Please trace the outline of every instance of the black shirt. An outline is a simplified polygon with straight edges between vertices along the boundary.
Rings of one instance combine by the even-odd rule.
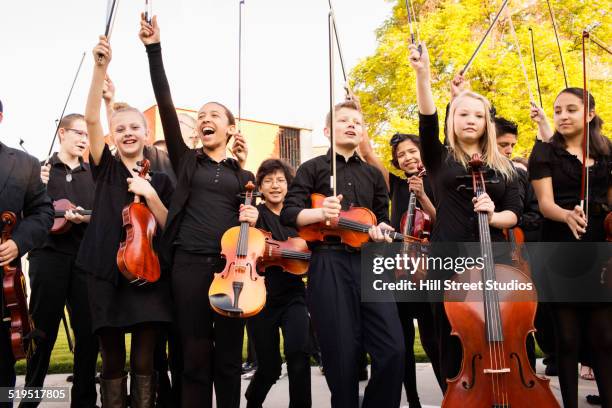
[[[53,201],[63,199],[67,199],[76,206],[89,211],[93,208],[95,186],[88,163],[84,163],[82,159],[79,160],[80,164],[72,169],[60,160],[56,152],[49,160],[50,167],[49,181],[47,185],[47,193]],[[65,254],[76,255],[88,224],[89,223],[83,223],[79,224],[73,224],[67,232],[62,234],[49,234],[45,243],[42,248],[54,250]],[[70,178],[70,182],[66,181]]]
[[[220,239],[225,230],[238,224],[238,212],[241,201],[236,195],[241,192],[248,181],[255,181],[254,176],[251,172],[241,169],[235,159],[227,158],[219,167],[219,175],[217,176],[217,163],[212,160],[200,149],[191,149],[184,143],[176,110],[173,103],[169,85],[164,68],[160,42],[146,46],[152,83],[171,163],[178,180],[176,190],[173,196],[163,237],[163,250],[162,254],[167,262],[172,262],[173,249],[178,242],[184,249],[199,253],[220,254]],[[212,192],[215,197],[211,203],[208,192]],[[229,177],[231,168],[234,172],[234,177]],[[214,170],[214,175],[209,171]]]
[[[77,257],[77,266],[99,278],[117,283],[120,273],[117,264],[116,257],[123,234],[122,209],[134,200],[134,194],[128,191],[127,179],[134,176],[120,160],[113,157],[107,145],[105,145],[99,165],[92,164],[94,160],[90,159],[92,175],[95,181],[95,194],[93,212],[90,224],[87,229]],[[172,184],[166,173],[150,173],[151,179],[151,184],[166,207],[168,206],[173,192]],[[159,243],[160,229],[158,224],[157,232],[154,242],[155,251],[159,251]]]
[[[153,172],[161,172],[166,173],[171,181],[173,186],[175,186],[177,181],[176,176],[173,169],[169,159],[168,153],[159,149],[154,146],[145,146],[143,152],[143,156],[150,161],[150,170]]]
[[[361,160],[355,152],[347,161],[342,155],[336,153],[336,163],[337,177],[336,181],[337,193],[344,195],[341,204],[343,210],[348,210],[351,206],[364,207],[372,210],[376,217],[378,223],[383,222],[389,224],[388,209],[388,191],[383,176],[379,170]],[[316,157],[303,163],[297,170],[296,176],[290,186],[286,196],[281,214],[281,222],[286,226],[296,227],[296,220],[298,215],[303,209],[311,207],[311,193],[319,193],[327,197],[332,194],[330,186],[330,165],[331,149],[327,154]]]
[[[392,173],[389,173],[389,193],[391,200],[391,225],[396,231],[401,232],[400,227],[401,219],[408,209],[410,194],[408,179],[410,175],[406,174],[407,179],[399,177]],[[425,193],[435,207],[434,193],[429,178],[425,175],[423,178],[423,184]],[[422,208],[418,200],[417,200],[416,204],[418,208]]]
[[[536,141],[529,159],[529,175],[531,180],[537,180],[551,176],[555,203],[564,209],[572,209],[580,203],[582,164],[578,158],[554,142],[547,143]],[[590,207],[587,232],[580,241],[605,241],[605,233],[603,229],[603,219],[606,214],[594,209],[607,204],[607,195],[608,189],[612,184],[612,165],[610,156],[596,158],[593,165],[588,167],[589,177],[589,203]],[[543,228],[543,240],[556,242],[563,241],[575,241],[574,237],[566,223],[553,221],[545,218]]]
[[[432,241],[467,242],[476,242],[480,239],[478,231],[478,218],[472,202],[474,194],[471,190],[462,189],[460,185],[466,185],[471,189],[472,183],[470,173],[458,162],[454,158],[448,149],[439,141],[439,130],[437,112],[432,115],[419,115],[419,132],[421,140],[422,156],[423,162],[433,183],[436,200],[436,220],[432,234]],[[495,180],[495,183],[486,183],[486,191],[494,203],[496,212],[510,210],[520,217],[522,205],[520,201],[518,177],[508,180],[493,170],[485,168],[486,178]],[[491,241],[505,241],[502,230],[494,227],[490,227]]]
[[[220,253],[221,249],[220,240],[226,230],[239,224],[238,219],[240,205],[243,201],[239,195],[243,188],[237,175],[240,170],[238,163],[232,159],[227,159],[217,162],[204,153],[198,153],[196,169],[191,181],[191,189],[189,198],[184,209],[184,216],[181,223],[176,243],[184,250],[195,253],[214,255]]]
[[[295,296],[299,295],[304,296],[305,290],[305,286],[302,277],[283,271],[281,267],[277,266],[272,266],[265,269],[265,282],[267,293],[267,298],[266,305],[273,306],[286,303]],[[258,221],[256,227],[272,233],[272,238],[278,241],[284,241],[291,237],[299,236],[294,228],[283,226],[280,221],[280,216],[271,211],[266,205],[262,203],[257,206],[259,213]]]

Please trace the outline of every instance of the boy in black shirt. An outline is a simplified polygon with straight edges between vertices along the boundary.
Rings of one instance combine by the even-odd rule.
[[[364,394],[363,407],[397,407],[400,401],[404,364],[404,348],[400,322],[395,303],[361,303],[361,256],[358,249],[342,244],[330,237],[327,241],[310,244],[313,252],[309,269],[308,297],[309,309],[320,344],[327,382],[332,395],[331,402],[333,407],[358,407],[358,355],[363,348],[372,358],[372,376]],[[288,226],[299,227],[324,221],[338,217],[341,209],[347,210],[351,205],[369,208],[374,212],[380,224],[371,228],[369,232],[371,238],[376,241],[382,241],[388,238],[384,232],[393,229],[388,226],[388,196],[385,182],[380,171],[362,161],[356,153],[363,131],[363,116],[354,102],[348,101],[335,106],[334,140],[336,145],[337,181],[338,197],[326,197],[321,208],[311,208],[310,194],[319,193],[327,196],[330,192],[330,167],[331,153],[314,158],[301,165],[287,195],[281,215],[281,221]],[[329,116],[325,132],[329,134],[331,122]]]
[[[71,403],[73,407],[95,407],[96,401],[95,374],[98,349],[98,342],[92,332],[89,311],[85,273],[75,267],[75,258],[90,217],[68,209],[64,217],[70,222],[70,230],[61,234],[50,234],[42,247],[32,251],[29,256],[30,266],[29,273],[31,290],[30,309],[35,326],[44,333],[44,337],[37,345],[35,352],[27,364],[26,387],[43,387],[60,322],[64,312],[64,305],[68,303],[71,324],[75,333],[74,376]],[[92,210],[95,187],[88,163],[83,162],[83,154],[89,146],[87,128],[83,116],[79,114],[71,114],[62,118],[58,132],[60,143],[60,151],[52,156],[41,168],[41,179],[47,186],[47,192],[53,200],[67,199],[80,209]],[[38,406],[38,403],[21,403],[20,407]]]

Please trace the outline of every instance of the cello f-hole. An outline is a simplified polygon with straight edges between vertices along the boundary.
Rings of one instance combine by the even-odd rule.
[[[470,382],[466,381],[461,382],[464,389],[468,390],[474,387],[475,383],[476,365],[476,358],[477,358],[482,361],[482,357],[480,354],[476,354],[472,356],[471,365],[471,378]]]
[[[535,383],[532,379],[528,382],[525,381],[525,376],[524,378],[522,363],[520,358],[517,353],[513,352],[510,355],[511,358],[516,358],[518,364],[518,368],[522,384],[527,388],[533,388],[535,385]]]

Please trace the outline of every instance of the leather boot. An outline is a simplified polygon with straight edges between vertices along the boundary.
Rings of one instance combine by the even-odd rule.
[[[100,387],[102,407],[105,408],[127,408],[127,374],[122,377],[114,379],[105,379],[100,376]]]
[[[155,397],[156,375],[145,376],[141,375],[130,374],[131,383],[130,386],[130,392],[131,408],[153,408],[154,406]]]

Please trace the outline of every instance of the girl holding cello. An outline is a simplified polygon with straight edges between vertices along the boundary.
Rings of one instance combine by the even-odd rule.
[[[436,219],[431,238],[431,242],[477,242],[481,239],[479,235],[477,212],[486,212],[492,241],[504,241],[503,228],[513,227],[517,222],[521,207],[518,191],[518,180],[511,162],[497,150],[495,128],[491,120],[490,105],[486,98],[476,93],[467,91],[460,92],[451,102],[446,124],[449,149],[439,141],[438,117],[432,94],[430,79],[430,64],[427,49],[422,43],[422,54],[416,45],[410,45],[410,63],[416,72],[417,88],[417,100],[419,108],[419,132],[421,140],[423,162],[432,181],[436,195]],[[432,303],[433,308],[440,355],[440,373],[443,381],[458,374],[461,363],[461,349],[458,338],[450,334],[451,328],[442,303]],[[472,155],[476,153],[483,157],[484,163],[495,175],[499,182],[487,187],[487,192],[474,199],[473,192],[457,189],[467,178],[471,186],[471,174],[466,167]],[[458,87],[463,81],[463,77],[456,77],[451,86]]]
[[[404,172],[406,178],[399,177],[389,171],[378,157],[370,144],[366,130],[360,146],[360,151],[367,162],[380,170],[386,182],[391,200],[391,226],[397,231],[402,231],[401,220],[408,208],[411,194],[415,195],[418,205],[430,218],[432,225],[435,219],[436,212],[433,202],[434,194],[431,183],[426,174],[419,176],[419,170],[422,165],[421,154],[421,143],[418,136],[411,134],[395,133],[390,140],[392,158],[391,163],[395,168]],[[416,370],[416,363],[414,353],[414,346],[415,332],[413,319],[417,319],[419,327],[419,333],[422,345],[427,355],[432,362],[433,369],[439,382],[438,349],[434,329],[434,321],[430,305],[426,302],[398,302],[397,306],[406,344],[406,361],[404,379],[404,386],[410,407],[419,408],[420,404],[417,387]],[[422,231],[428,234],[432,231]]]
[[[143,151],[148,132],[146,122],[142,113],[134,108],[126,107],[114,111],[110,119],[110,132],[112,140],[117,147],[117,156],[113,157],[105,141],[100,116],[104,80],[111,57],[111,47],[105,37],[101,36],[93,51],[94,59],[94,72],[87,102],[85,119],[90,140],[90,164],[96,188],[91,221],[80,247],[77,264],[88,273],[88,288],[93,331],[99,336],[102,359],[101,391],[103,407],[121,408],[126,405],[125,342],[125,333],[131,332],[130,370],[131,374],[131,407],[152,407],[155,388],[153,359],[158,330],[165,324],[171,322],[171,301],[169,284],[165,278],[146,286],[136,286],[129,283],[118,270],[117,257],[123,230],[122,221],[123,207],[134,201],[134,194],[143,197],[156,222],[159,231],[166,221],[168,204],[173,191],[169,177],[163,173],[152,173],[150,181],[138,176],[138,163],[143,160]]]
[[[578,242],[601,242],[606,240],[604,220],[612,203],[612,144],[601,132],[603,120],[595,113],[595,99],[587,92],[588,101],[584,101],[583,88],[566,88],[558,95],[554,103],[554,121],[555,131],[549,142],[536,141],[529,160],[529,173],[544,219],[542,241],[559,242],[575,242],[577,251],[582,247]],[[554,318],[559,376],[564,406],[568,408],[578,407],[578,375],[577,368],[580,349],[586,348],[589,352],[603,407],[612,406],[612,306],[608,303],[550,303]],[[558,262],[544,267],[551,271],[551,276],[570,276],[587,267],[582,263],[588,262],[589,256],[560,251],[554,255]],[[582,166],[587,168],[589,180],[587,193],[589,197],[588,220],[583,208],[578,205],[580,201]],[[583,163],[583,137],[585,130],[583,118],[588,105],[587,117],[590,151],[585,163]]]
[[[225,261],[221,256],[221,238],[225,231],[246,221],[253,227],[259,215],[255,206],[242,204],[240,195],[248,181],[256,181],[252,173],[242,169],[236,160],[226,157],[227,142],[236,132],[236,121],[232,113],[222,104],[215,102],[205,103],[198,112],[196,126],[203,147],[191,150],[182,139],[180,123],[173,102],[163,63],[159,28],[156,15],[148,24],[143,14],[141,18],[140,38],[146,48],[152,84],[159,110],[169,156],[178,180],[176,191],[173,197],[164,234],[164,258],[172,267],[172,289],[175,303],[177,324],[183,353],[183,370],[181,390],[181,407],[212,407],[213,383],[218,408],[239,408],[240,400],[242,347],[244,330],[244,319],[221,316],[212,309],[207,295],[215,274],[224,270]]]

